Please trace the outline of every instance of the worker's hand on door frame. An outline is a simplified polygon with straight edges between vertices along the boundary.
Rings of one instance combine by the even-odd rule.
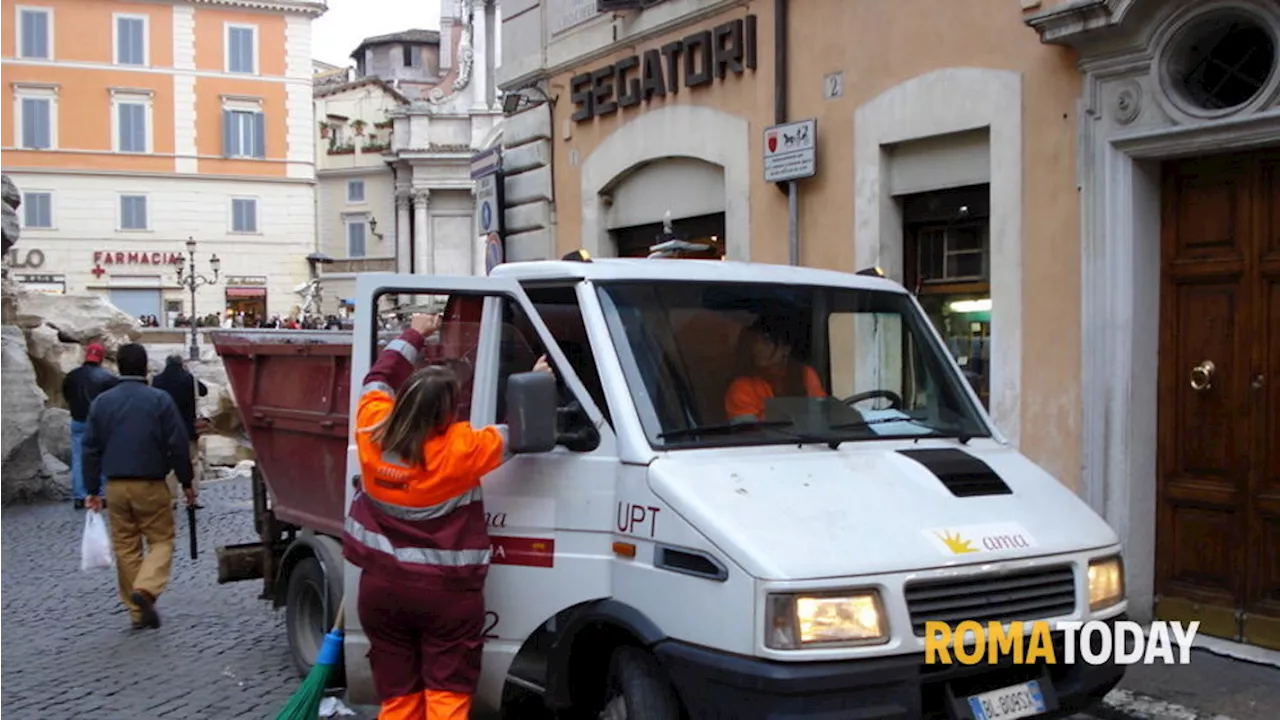
[[[438,331],[441,325],[441,319],[439,315],[431,314],[423,314],[414,314],[411,319],[411,327],[420,334],[426,337]]]

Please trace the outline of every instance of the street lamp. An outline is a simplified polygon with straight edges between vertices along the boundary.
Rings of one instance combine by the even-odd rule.
[[[174,263],[179,286],[187,288],[191,296],[190,341],[190,358],[193,362],[199,360],[197,313],[196,308],[196,289],[202,285],[212,285],[217,283],[220,270],[220,260],[216,254],[212,254],[209,262],[213,272],[212,279],[196,273],[195,255],[197,243],[192,237],[186,241],[187,261],[185,269],[182,254],[176,254]]]

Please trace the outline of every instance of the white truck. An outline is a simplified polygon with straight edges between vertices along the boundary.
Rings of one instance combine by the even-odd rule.
[[[493,547],[486,597],[486,642],[476,710],[512,710],[534,698],[563,717],[640,718],[971,718],[987,720],[1070,714],[1097,701],[1121,679],[1118,665],[925,664],[925,621],[1118,620],[1126,612],[1121,549],[1116,533],[1071,491],[1004,441],[911,294],[876,271],[856,274],[770,265],[688,260],[589,260],[504,264],[484,278],[375,274],[359,276],[350,387],[359,387],[379,348],[378,298],[390,294],[448,299],[434,353],[461,373],[466,413],[474,425],[510,422],[512,460],[482,480]],[[729,417],[752,363],[744,327],[782,328],[790,359],[818,378],[823,392],[764,399],[755,417]],[[346,676],[350,702],[375,704],[356,608],[359,569],[346,565]],[[546,351],[556,375],[525,372]],[[347,478],[360,475],[354,443],[347,452]]]

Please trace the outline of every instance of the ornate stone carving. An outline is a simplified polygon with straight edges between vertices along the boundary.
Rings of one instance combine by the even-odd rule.
[[[474,14],[475,10],[473,0],[459,0],[459,17],[465,19],[457,53],[457,75],[452,85],[454,92],[464,90],[470,83],[474,57],[473,48]]]
[[[1125,80],[1120,86],[1115,98],[1115,118],[1118,123],[1125,125],[1132,123],[1138,116],[1141,110],[1142,102],[1142,89],[1140,84],[1134,80]]]
[[[430,195],[430,190],[426,188],[420,188],[412,190],[412,200],[415,205],[424,207],[428,204]]]
[[[397,209],[411,209],[413,199],[409,191],[399,191],[396,195],[396,203]]]

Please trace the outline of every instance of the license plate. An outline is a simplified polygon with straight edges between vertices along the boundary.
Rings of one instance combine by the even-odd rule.
[[[1047,707],[1038,681],[1032,681],[969,697],[968,702],[974,716],[975,720],[1011,720],[1030,717],[1046,712]]]

